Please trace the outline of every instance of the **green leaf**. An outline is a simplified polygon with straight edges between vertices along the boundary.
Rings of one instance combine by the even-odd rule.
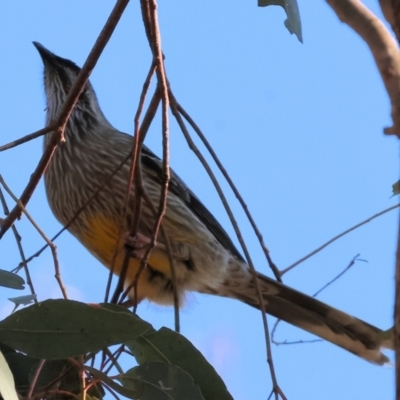
[[[160,361],[158,362],[169,363],[179,367],[188,373],[194,380],[195,384],[199,385],[205,399],[210,400],[232,400],[232,396],[229,393],[224,383],[215,370],[207,361],[201,353],[183,336],[167,328],[162,328],[158,331],[150,331],[132,341],[125,343],[135,357],[139,364]]]
[[[180,368],[174,365],[161,362],[150,362],[131,369],[126,372],[120,380],[124,387],[135,390],[142,390],[140,397],[135,398],[139,400],[204,400],[199,387],[195,385],[192,377]]]
[[[90,372],[93,377],[103,382],[112,389],[118,393],[128,398],[132,399],[136,399],[140,398],[141,392],[143,390],[136,391],[138,390],[133,390],[125,387],[118,384],[112,379],[104,373],[94,368],[89,366],[85,366],[85,369]]]
[[[0,269],[0,286],[1,286],[9,288],[21,290],[24,289],[24,284],[25,282],[23,278],[18,275],[8,271]]]
[[[80,355],[89,352],[95,352],[112,345],[132,340],[149,330],[151,326],[134,314],[121,307],[115,306],[111,310],[108,306],[96,305],[89,305],[75,301],[58,299],[60,300],[48,300],[23,309],[14,313],[0,322],[0,341],[13,348],[34,357],[45,359],[63,359]]]
[[[258,6],[263,7],[274,5],[278,5],[282,7],[286,11],[287,19],[283,22],[291,34],[295,34],[300,42],[303,43],[301,22],[299,8],[296,0],[258,0]]]

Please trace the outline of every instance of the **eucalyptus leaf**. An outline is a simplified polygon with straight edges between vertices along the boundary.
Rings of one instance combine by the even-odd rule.
[[[15,304],[17,306],[22,305],[26,305],[30,304],[36,299],[37,295],[35,294],[31,294],[29,295],[21,296],[10,298],[7,299],[9,300]]]
[[[0,322],[0,342],[34,357],[45,359],[63,359],[80,355],[89,352],[95,352],[112,345],[131,340],[143,334],[152,327],[134,314],[121,307],[115,306],[113,310],[101,305],[90,305],[70,300],[57,299],[59,300],[47,300],[16,312]]]
[[[86,366],[85,369],[91,373],[95,378],[103,382],[112,389],[118,393],[128,398],[132,399],[136,399],[140,397],[142,389],[138,390],[133,390],[118,384],[106,374],[90,366]]]
[[[128,370],[120,380],[124,387],[135,390],[142,391],[140,397],[135,398],[139,400],[205,400],[199,388],[194,382],[192,377],[180,368],[171,364],[160,362],[149,362]]]
[[[263,7],[274,5],[278,5],[282,7],[286,11],[287,18],[284,22],[285,26],[291,34],[295,34],[300,42],[303,43],[301,22],[299,8],[296,0],[258,0],[258,6]]]
[[[21,290],[25,288],[24,287],[25,282],[23,278],[18,275],[8,271],[0,269],[0,286],[1,286],[9,288]]]
[[[199,385],[204,398],[208,400],[233,400],[224,383],[215,370],[198,350],[183,336],[165,327],[157,331],[154,330],[138,337],[134,340],[125,343],[131,351],[140,365],[146,363],[160,361],[158,362],[169,363],[179,367],[190,375],[194,380],[195,384]]]

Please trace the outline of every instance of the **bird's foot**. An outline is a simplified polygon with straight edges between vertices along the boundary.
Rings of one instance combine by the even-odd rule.
[[[144,235],[138,232],[135,236],[130,236],[128,232],[125,235],[125,246],[127,246],[131,254],[135,257],[139,259],[143,259],[149,246],[151,243],[151,239]],[[165,249],[165,245],[156,243],[154,249]]]

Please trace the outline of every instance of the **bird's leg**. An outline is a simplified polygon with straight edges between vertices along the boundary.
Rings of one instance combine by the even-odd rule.
[[[133,256],[139,259],[143,259],[145,255],[147,249],[151,242],[151,239],[144,235],[137,232],[135,236],[130,236],[128,232],[125,235],[125,246],[127,246]],[[156,242],[155,249],[165,250],[166,249],[165,245]]]

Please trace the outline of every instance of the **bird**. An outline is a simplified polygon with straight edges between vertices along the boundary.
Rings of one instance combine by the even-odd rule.
[[[64,132],[65,140],[58,145],[44,176],[47,199],[53,213],[60,223],[68,226],[69,232],[91,253],[110,270],[116,252],[114,273],[119,276],[126,252],[127,234],[134,215],[134,184],[121,230],[121,222],[130,169],[129,155],[133,144],[133,137],[114,128],[102,111],[91,83],[88,80],[71,114]],[[252,274],[248,265],[224,229],[211,213],[175,172],[171,169],[166,211],[162,222],[168,237],[175,267],[176,283],[175,289],[181,306],[187,293],[196,292],[236,299],[256,308],[260,307]],[[381,339],[383,333],[379,328],[332,307],[308,295],[257,272],[257,279],[266,313],[330,342],[370,362],[381,365],[388,362],[388,357],[381,352],[381,347],[392,347]],[[157,242],[134,288],[130,288],[129,297],[138,302],[145,300],[164,305],[174,305],[174,296],[170,263],[163,237],[159,235]],[[44,67],[43,78],[47,105],[46,122],[47,127],[57,118],[65,100],[80,71],[79,67],[71,60],[58,56],[37,42],[33,42],[41,57]],[[137,238],[130,238],[141,244],[131,251],[124,285],[129,288],[139,269],[143,250],[154,229],[155,217],[151,207],[143,200]],[[162,161],[147,147],[143,144],[140,157],[143,185],[151,202],[158,207],[163,175]],[[44,135],[44,147],[50,141],[50,135]],[[123,162],[121,169],[110,179],[111,172],[117,170]],[[77,211],[86,205],[76,217]]]

